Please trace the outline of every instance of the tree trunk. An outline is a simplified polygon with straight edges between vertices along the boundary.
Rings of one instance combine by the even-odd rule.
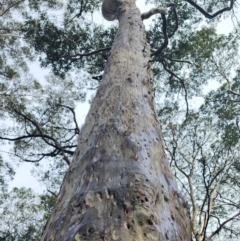
[[[140,13],[135,4],[135,0],[104,0],[103,11],[104,17],[111,19],[117,18],[119,22],[119,29],[111,50],[111,54],[105,67],[104,75],[90,109],[80,135],[78,146],[75,153],[74,158],[69,170],[65,176],[55,208],[46,226],[43,236],[42,241],[75,241],[90,240],[94,241],[103,240],[107,241],[116,240],[128,241],[155,240],[186,241],[191,240],[191,231],[188,206],[179,191],[165,156],[160,126],[157,118],[153,96],[150,60],[150,52],[146,39],[145,30]]]

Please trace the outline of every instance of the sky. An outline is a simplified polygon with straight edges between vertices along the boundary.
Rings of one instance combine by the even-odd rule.
[[[37,192],[42,192],[44,189],[44,187],[40,185],[36,178],[31,175],[32,164],[28,163],[23,163],[19,165],[19,166],[16,170],[16,174],[14,180],[8,184],[10,189],[14,187],[26,187],[34,189]],[[79,103],[76,109],[77,120],[79,124],[79,126],[82,126],[84,122],[89,109],[89,103],[88,101],[91,97],[93,93],[88,91],[86,103]],[[41,69],[38,64],[39,63],[34,63],[30,65],[31,72],[39,79],[39,76],[42,76],[42,79],[44,79],[44,76],[48,74],[50,72],[46,69]],[[228,19],[218,25],[218,33],[222,33],[222,34],[230,32],[233,28],[233,27],[232,23],[230,19]],[[140,8],[141,12],[145,12],[149,10],[154,6],[152,5],[145,5],[143,0],[137,0],[136,2],[138,7]],[[93,21],[100,22],[103,24],[107,26],[109,23],[102,17],[100,13],[93,16]],[[145,26],[147,27],[151,23],[151,19],[144,21]],[[195,100],[198,101],[200,100]]]

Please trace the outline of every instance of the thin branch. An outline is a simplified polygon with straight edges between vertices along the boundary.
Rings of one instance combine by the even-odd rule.
[[[232,94],[239,96],[240,96],[240,93],[238,93],[234,91],[233,91],[230,89],[227,90],[227,91]]]
[[[0,13],[0,17],[4,15],[6,13],[12,8],[18,4],[26,0],[21,0],[17,2],[8,7],[8,8],[4,10],[2,11],[4,12]]]
[[[175,27],[172,33],[169,35],[167,36],[170,38],[174,35],[178,28],[179,23],[178,22],[178,17],[175,6],[173,4],[173,10],[175,21]]]
[[[40,95],[26,94],[25,93],[21,94],[22,93],[17,94],[4,92],[0,92],[0,95],[5,96],[11,96],[9,97],[14,96],[20,96],[18,97],[22,96],[27,97],[27,96],[31,97],[44,98],[42,97],[47,98],[47,95]],[[1,72],[0,74],[1,76]]]
[[[169,60],[174,62],[185,63],[196,66],[196,67],[200,67],[198,65],[188,60],[183,60],[177,59],[169,58],[165,56],[165,58]]]
[[[204,200],[204,204],[206,200],[207,201],[208,198],[208,205],[207,212],[205,212],[205,216],[203,222],[204,225],[202,226],[204,231],[203,236],[203,240],[205,239],[206,235],[206,231],[209,219],[209,204],[210,200],[209,187],[210,187],[209,182],[208,180],[208,183],[207,183],[205,175],[206,173],[206,166],[207,165],[203,164],[202,174],[204,186],[206,191],[206,194]]]
[[[230,0],[230,6],[228,7],[226,7],[218,11],[213,14],[210,14],[206,12],[206,11],[193,1],[191,0],[184,0],[187,2],[197,9],[200,12],[207,18],[210,19],[212,19],[222,13],[226,11],[228,11],[232,10],[234,2],[234,0]]]
[[[209,194],[209,190],[211,186],[215,180],[224,170],[226,166],[227,162],[227,160],[222,168],[221,168],[216,172],[214,172],[214,176],[210,182],[210,176],[208,181],[208,185],[206,184],[205,177],[204,173],[203,172],[203,177],[206,190],[208,201],[207,210],[205,214],[204,229],[204,233],[203,238],[204,236],[203,240],[205,240],[206,236],[207,227],[209,222],[211,210],[212,210],[213,198],[214,200],[217,191],[220,180],[216,181],[216,182],[212,191]],[[206,165],[203,165],[203,170],[205,170]]]
[[[236,124],[239,134],[240,132],[239,119],[237,117],[236,122]]]
[[[168,38],[170,38],[174,35],[178,28],[178,17],[175,6],[173,9],[173,10],[175,21],[175,27],[172,33],[170,34],[168,34]],[[153,47],[157,40],[164,38],[163,37],[163,36],[162,34],[159,38],[159,36],[154,38],[152,44]],[[168,22],[168,19],[167,20]]]
[[[65,105],[59,105],[68,109],[72,112],[74,121],[76,128],[74,129],[78,131],[77,132],[76,134],[79,134],[79,128],[76,118],[76,114],[73,108]]]
[[[48,192],[54,196],[57,197],[58,195],[51,191],[52,190],[47,189]]]
[[[97,50],[90,52],[82,53],[78,53],[74,55],[72,55],[62,56],[65,57],[71,58],[80,57],[89,56],[100,52],[107,51],[111,50],[111,47],[107,47],[105,48],[101,48]]]
[[[161,15],[163,23],[162,24],[162,29],[164,37],[164,41],[159,49],[152,53],[151,56],[158,55],[160,55],[162,51],[166,48],[169,42],[169,41],[167,33],[167,24],[166,15],[162,13]]]
[[[193,212],[192,216],[192,220],[193,232],[196,233],[197,233],[197,232],[196,228],[194,224],[196,223],[197,218],[198,208],[196,200],[193,186],[192,181],[190,176],[186,179],[188,179],[188,183],[190,191],[190,197],[192,204]]]
[[[228,86],[228,90],[227,91],[232,94],[239,96],[240,96],[240,93],[238,93],[232,90],[231,83],[231,82],[228,78],[224,71],[220,69],[220,68],[217,64],[215,60],[212,58],[211,60],[215,66],[217,70],[220,74],[226,81]]]
[[[19,37],[19,35],[17,35],[10,33],[4,33],[6,34],[0,33],[0,36],[3,37],[10,37],[8,36],[15,37]]]
[[[64,150],[62,146],[59,144],[57,140],[50,136],[46,135],[43,134],[41,129],[38,123],[15,109],[14,110],[17,114],[21,116],[25,119],[27,120],[34,125],[37,129],[39,131],[40,135],[45,142],[46,143],[51,146],[55,148],[56,148],[61,151],[64,159],[67,164],[70,165],[70,162],[68,158],[65,154],[66,151],[66,153],[69,151]],[[54,142],[55,145],[54,145],[48,141],[48,139]],[[25,135],[24,138],[26,138]],[[20,136],[19,138],[21,138]]]
[[[79,12],[68,21],[65,25],[65,27],[77,17],[77,18],[81,16],[85,9],[84,9],[86,6],[88,2],[89,1],[85,1],[81,0],[80,6],[81,4]]]
[[[67,55],[62,57],[75,58],[79,56],[80,57],[88,56],[99,53],[100,52],[108,51],[111,50],[111,47],[101,48],[91,52],[83,53],[79,53],[77,48],[78,48],[77,42],[74,41],[63,34],[63,37],[75,45],[75,50],[76,54],[74,55]]]
[[[48,139],[52,141],[56,144],[57,142],[55,139],[50,136],[41,134],[40,135],[34,134],[30,134],[32,135],[27,135],[14,138],[12,138],[4,137],[0,136],[0,140],[16,141],[23,140],[31,138],[40,138],[44,139],[44,138]],[[61,151],[68,154],[73,155],[74,152],[73,151],[63,150],[63,148],[58,146],[58,145],[55,146],[48,142],[46,142],[47,144],[52,146],[52,147],[56,148]],[[64,146],[70,148],[73,146]]]
[[[185,85],[184,80],[179,77],[169,69],[167,68],[163,62],[162,62],[164,69],[173,76],[177,78],[179,80],[180,80],[181,83],[185,92],[185,96],[184,96],[186,104],[186,119],[189,113],[189,108],[188,99],[188,95],[187,90]]]
[[[224,226],[226,224],[234,219],[240,215],[240,212],[238,212],[238,213],[234,215],[226,220],[221,224],[220,225],[215,231],[213,231],[209,237],[207,237],[206,241],[210,241],[214,235],[218,234]]]

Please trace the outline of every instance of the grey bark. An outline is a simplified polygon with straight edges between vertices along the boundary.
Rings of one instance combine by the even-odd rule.
[[[93,101],[80,135],[78,146],[74,155],[74,159],[64,179],[56,205],[44,231],[41,241],[103,240],[108,241],[119,240],[125,241],[158,240],[182,240],[186,241],[191,240],[191,231],[188,207],[177,186],[165,156],[160,125],[156,114],[152,88],[152,76],[150,62],[150,52],[146,39],[145,30],[140,13],[136,6],[134,0],[103,0],[103,15],[108,19],[119,19],[119,28],[106,65],[102,81],[99,86],[97,93]]]

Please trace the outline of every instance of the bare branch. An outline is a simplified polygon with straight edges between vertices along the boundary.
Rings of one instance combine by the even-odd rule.
[[[7,75],[3,72],[0,71],[0,75],[1,75],[7,78],[9,76]],[[0,94],[2,95],[6,93],[5,92],[1,92]]]
[[[0,36],[3,37],[19,37],[19,35],[16,35],[11,33],[7,33],[3,34],[5,33],[0,33]]]
[[[41,137],[44,141],[47,144],[57,149],[62,153],[63,157],[63,158],[68,165],[70,165],[70,161],[66,155],[65,154],[65,153],[72,154],[72,152],[65,150],[59,143],[56,139],[51,136],[43,134],[41,128],[37,122],[31,119],[22,113],[14,109],[14,112],[21,116],[26,120],[27,120],[34,125],[37,129],[39,133],[40,134],[34,134],[31,136],[23,136],[16,138],[10,138],[0,137],[0,139],[14,141],[28,138],[35,137]],[[53,142],[54,143],[49,142],[49,140]]]
[[[178,59],[169,58],[165,56],[165,58],[169,60],[174,62],[185,63],[196,66],[198,69],[199,66],[195,63],[192,62],[188,60],[184,60]]]
[[[26,0],[21,0],[19,1],[18,1],[10,6],[6,9],[4,10],[0,13],[0,18],[2,16],[9,11],[9,10],[17,5],[22,2]]]
[[[197,9],[200,12],[207,18],[210,19],[212,19],[222,13],[226,11],[228,11],[232,10],[234,2],[234,0],[230,0],[230,6],[228,7],[226,7],[218,11],[213,14],[210,14],[206,12],[206,11],[193,1],[191,0],[184,0],[187,2]]]
[[[236,124],[239,134],[240,132],[239,119],[237,117],[236,122]]]
[[[46,190],[51,194],[56,197],[59,196],[57,194],[48,189]]]
[[[186,119],[189,113],[189,108],[188,99],[188,95],[184,80],[183,79],[179,77],[169,69],[167,68],[163,62],[162,62],[164,69],[173,76],[175,77],[179,80],[180,80],[181,83],[185,92],[185,97],[184,95],[186,106]]]
[[[72,112],[74,121],[76,127],[75,130],[77,133],[75,134],[79,134],[79,128],[76,118],[76,114],[73,108],[65,105],[59,105],[68,109]]]
[[[85,4],[83,8],[83,0],[81,0],[81,6],[78,13],[69,20],[65,25],[65,27],[72,21],[77,17],[77,18],[81,16],[84,10],[85,5],[86,7],[87,2],[86,0]]]
[[[82,53],[78,53],[74,55],[70,55],[64,56],[62,57],[72,58],[79,57],[90,56],[97,53],[105,51],[107,51],[111,50],[111,47],[107,47],[105,48],[101,48],[97,50],[90,52]]]
[[[169,42],[167,32],[167,22],[166,17],[164,13],[162,13],[161,16],[163,21],[162,25],[162,29],[164,37],[164,41],[161,46],[158,50],[151,54],[151,56],[158,55],[160,55],[162,51],[166,48]]]
[[[232,90],[231,82],[224,71],[217,65],[216,61],[212,58],[211,60],[215,66],[217,71],[219,72],[222,77],[226,80],[228,86],[228,90],[227,91],[232,94],[239,96],[240,96],[240,93],[236,92]]]
[[[231,217],[226,220],[221,224],[220,225],[215,231],[213,231],[209,237],[207,237],[206,241],[210,241],[214,235],[218,234],[224,226],[225,225],[229,222],[236,218],[236,217],[240,216],[240,212],[237,213]]]
[[[63,37],[69,41],[74,44],[75,48],[75,50],[76,54],[74,55],[65,55],[62,57],[69,58],[74,58],[79,57],[90,56],[97,53],[111,50],[111,47],[101,48],[97,50],[90,52],[83,53],[79,53],[77,49],[78,47],[77,42],[74,41],[63,34]]]
[[[227,91],[232,94],[235,95],[240,96],[240,93],[233,91],[230,89],[227,90]]]

